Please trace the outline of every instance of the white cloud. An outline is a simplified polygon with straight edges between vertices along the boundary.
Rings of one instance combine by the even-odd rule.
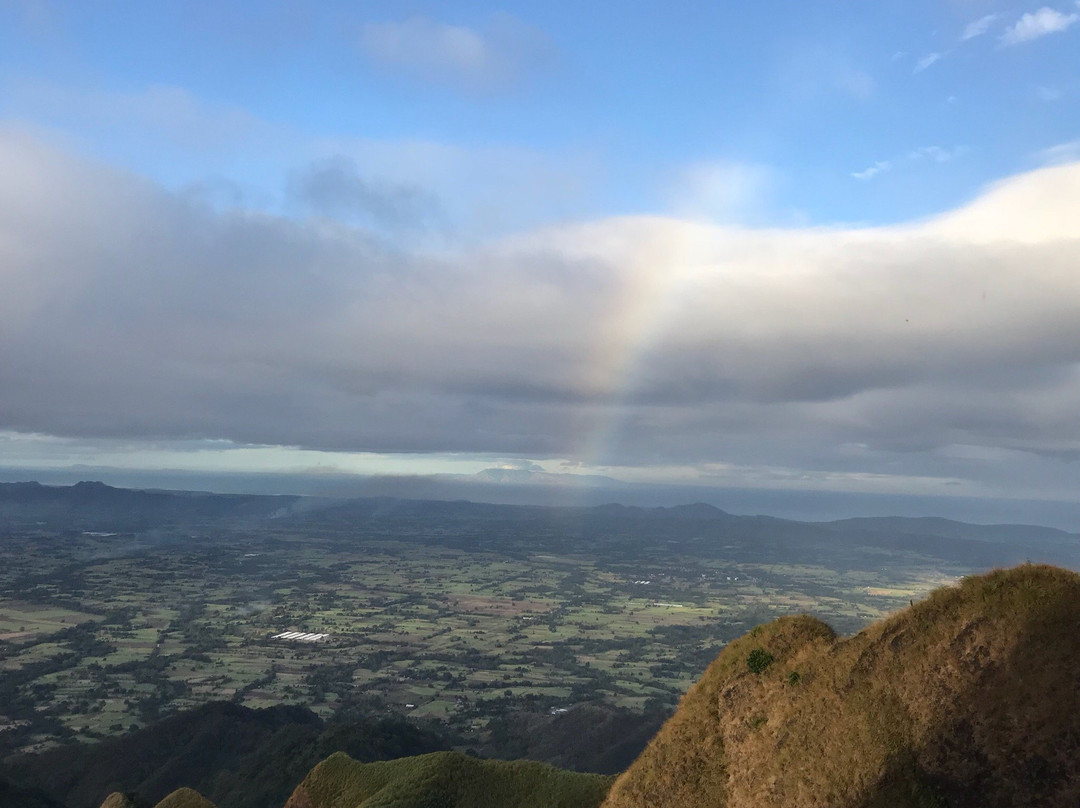
[[[882,173],[889,171],[893,168],[892,162],[886,160],[876,162],[862,171],[854,172],[850,175],[854,178],[862,181],[869,180]]]
[[[988,32],[993,23],[999,19],[1000,14],[988,14],[968,24],[965,28],[960,37],[963,42],[983,35]]]
[[[942,58],[943,54],[937,52],[925,55],[917,61],[913,70],[914,73],[919,73],[925,70],[934,64]]]
[[[1080,19],[1080,13],[1063,13],[1049,7],[1043,7],[1036,11],[1025,14],[1012,26],[1005,31],[1000,38],[1000,43],[1004,46],[1011,46],[1031,41],[1053,33],[1065,31]]]
[[[907,159],[914,161],[927,159],[940,164],[946,163],[964,154],[968,150],[963,146],[958,146],[950,149],[934,145],[919,148],[914,150],[907,155]]]
[[[549,220],[575,214],[582,206],[599,172],[599,159],[591,153],[546,153],[527,148],[495,145],[471,147],[430,140],[379,140],[355,138],[326,138],[314,143],[299,143],[295,152],[316,165],[344,161],[351,164],[357,175],[377,186],[416,189],[431,203],[424,205],[429,213],[438,212],[436,224],[465,239],[518,231]]]
[[[467,27],[442,24],[423,18],[415,18],[401,23],[370,23],[365,25],[361,37],[362,48],[372,57],[387,64],[438,69],[448,69],[465,73],[484,72],[490,69],[492,57],[490,47],[478,32]]]
[[[1038,152],[1036,156],[1037,161],[1044,165],[1060,165],[1080,161],[1080,139],[1051,146]]]
[[[154,85],[121,91],[101,90],[44,81],[0,78],[0,94],[9,119],[41,121],[42,137],[76,143],[85,151],[115,155],[138,170],[151,170],[169,187],[186,189],[192,196],[223,209],[245,205],[297,214],[310,213],[313,207],[297,205],[296,178],[316,166],[349,165],[354,179],[368,186],[371,212],[381,207],[380,215],[354,217],[354,221],[403,223],[408,219],[425,221],[433,238],[471,238],[516,231],[544,222],[580,214],[600,173],[600,156],[588,150],[562,152],[499,144],[462,145],[417,138],[382,139],[312,134],[284,123],[261,118],[233,105],[205,100],[178,86]],[[317,213],[345,214],[347,205],[315,205]],[[354,181],[352,208],[361,201]],[[375,198],[386,199],[399,197],[389,208]]]
[[[692,165],[682,170],[669,192],[671,207],[678,215],[706,219],[720,223],[745,223],[757,221],[766,213],[769,197],[780,180],[776,170],[764,165],[718,161],[707,161]]]
[[[443,23],[423,17],[415,17],[399,22],[369,23],[363,26],[359,43],[363,52],[376,64],[428,82],[450,85],[469,90],[505,89],[517,82],[525,71],[551,56],[550,43],[539,30],[521,23],[507,15],[497,15],[485,29]]]
[[[97,128],[112,128],[130,137],[135,133],[149,134],[175,144],[201,150],[249,144],[255,136],[266,129],[266,125],[245,110],[229,104],[207,102],[181,87],[161,84],[146,86],[135,90],[123,91],[68,87],[40,80],[19,79],[4,82],[2,89],[11,108],[37,119],[67,123],[74,121]]]
[[[1044,86],[1040,86],[1036,88],[1036,95],[1041,101],[1048,102],[1053,102],[1061,99],[1064,95],[1063,91],[1057,88]]]
[[[870,180],[886,172],[894,170],[904,164],[916,163],[927,160],[939,164],[947,163],[965,154],[968,149],[964,146],[958,146],[950,149],[936,145],[931,145],[915,149],[902,156],[876,162],[865,169],[851,174],[853,178],[863,181]]]
[[[948,460],[950,446],[981,447],[985,455],[1063,456],[1080,451],[1080,239],[1080,165],[1055,166],[1003,181],[963,208],[924,222],[878,229],[750,229],[655,217],[619,218],[547,229],[477,247],[432,254],[393,249],[356,228],[243,213],[214,213],[130,175],[75,159],[33,140],[0,130],[0,430],[134,441],[202,438],[342,451],[495,453],[500,456],[594,460],[601,444],[608,463],[628,465],[722,463],[917,478],[994,479],[1003,491],[1030,484],[1030,465]],[[1049,459],[1043,470],[1076,491],[1080,469]],[[858,444],[868,448],[855,457],[836,448]]]

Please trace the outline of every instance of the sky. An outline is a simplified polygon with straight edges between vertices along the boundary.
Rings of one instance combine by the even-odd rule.
[[[27,471],[94,468],[248,474],[471,475],[500,467],[547,484],[618,483],[843,495],[1078,503],[1080,466],[1080,4],[954,0],[819,4],[382,2],[162,2],[0,0],[0,467]]]

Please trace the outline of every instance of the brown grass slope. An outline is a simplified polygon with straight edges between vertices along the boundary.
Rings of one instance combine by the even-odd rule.
[[[611,790],[603,808],[745,808],[823,806],[839,808],[982,808],[1080,805],[1080,575],[1052,567],[1027,565],[965,580],[847,639],[836,638],[827,626],[809,617],[784,618],[754,630],[725,648],[653,741]],[[759,674],[751,671],[747,660],[756,648],[772,654],[775,661]]]

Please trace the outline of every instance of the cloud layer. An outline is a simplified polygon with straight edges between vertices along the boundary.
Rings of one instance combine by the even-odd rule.
[[[303,221],[237,211],[218,213],[121,172],[81,161],[20,134],[4,130],[0,139],[0,429],[71,436],[146,439],[210,438],[335,450],[491,452],[509,456],[569,458],[595,464],[694,466],[709,474],[751,463],[785,477],[812,469],[854,479],[885,475],[954,484],[978,465],[985,486],[1005,486],[1027,459],[1080,457],[1080,233],[1080,163],[1049,167],[1002,182],[963,208],[922,223],[881,229],[751,230],[660,218],[619,218],[534,232],[466,251],[427,255],[392,248],[365,230],[322,219]]]

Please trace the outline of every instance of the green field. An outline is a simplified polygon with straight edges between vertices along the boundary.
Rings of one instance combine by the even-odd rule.
[[[0,733],[14,748],[39,748],[64,738],[95,739],[210,700],[234,700],[250,706],[303,702],[325,716],[349,712],[394,712],[439,720],[466,734],[482,732],[490,718],[516,710],[548,712],[592,700],[638,710],[671,706],[728,640],[777,615],[809,611],[845,632],[855,630],[966,571],[916,556],[866,551],[844,565],[770,560],[754,548],[677,542],[587,542],[545,531],[499,531],[467,524],[451,528],[407,524],[377,531],[349,525],[302,525],[282,523],[251,530],[216,526],[195,534],[67,535],[30,532],[9,535],[4,545],[0,607],[0,690],[7,714],[0,721],[31,720],[34,732]],[[326,641],[312,644],[272,638],[288,630],[330,634]]]

